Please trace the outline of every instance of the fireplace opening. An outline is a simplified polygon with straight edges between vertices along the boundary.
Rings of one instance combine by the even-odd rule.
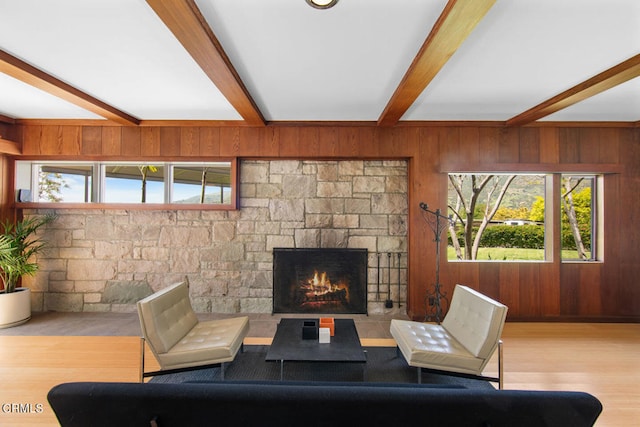
[[[367,249],[320,248],[311,249],[274,248],[273,255],[273,313],[360,314],[367,314],[367,266],[368,254]]]

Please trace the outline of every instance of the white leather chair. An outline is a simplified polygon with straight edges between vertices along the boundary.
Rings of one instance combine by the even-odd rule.
[[[140,382],[146,377],[202,368],[209,366],[221,366],[221,379],[224,379],[225,363],[233,361],[237,353],[242,348],[244,338],[249,331],[249,320],[247,316],[205,321],[199,321],[191,306],[188,287],[188,279],[184,281],[174,284],[139,301],[137,307],[142,332],[141,345],[141,367]],[[160,365],[160,371],[145,372],[144,360],[145,342],[149,347]]]
[[[436,372],[483,379],[500,383],[498,388],[503,389],[503,360],[501,335],[506,318],[507,310],[506,306],[466,286],[456,285],[448,312],[441,325],[395,319],[391,321],[390,331],[400,351],[409,365],[418,368],[418,382],[421,382],[422,369]],[[481,374],[496,349],[498,349],[498,377],[489,377]]]

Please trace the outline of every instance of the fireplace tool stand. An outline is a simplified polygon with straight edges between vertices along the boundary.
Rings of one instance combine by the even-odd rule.
[[[436,248],[436,258],[435,281],[433,292],[428,290],[425,297],[425,322],[433,318],[439,325],[443,317],[442,300],[444,300],[448,307],[448,300],[445,294],[441,293],[440,274],[440,252],[441,234],[452,220],[451,217],[443,216],[440,209],[433,211],[429,209],[427,203],[421,202],[419,205],[423,212],[423,217],[434,233]]]
[[[376,300],[379,301],[380,299],[380,280],[381,282],[380,273],[380,257],[381,255],[378,251],[376,255],[377,257],[377,281]]]
[[[401,254],[399,251],[397,254],[397,273],[398,277],[397,281],[398,287],[398,296],[397,294],[398,300],[398,307],[402,307],[401,300],[401,265],[400,267],[401,259]]]
[[[391,253],[387,253],[387,259],[388,257],[387,266],[387,272],[388,278],[387,282],[388,286],[387,293],[387,298],[385,301],[385,308],[393,308],[393,301],[391,298]]]
[[[391,280],[392,258],[393,253],[389,252],[387,255],[387,297],[384,304],[385,308],[393,308],[393,302],[391,294],[391,287],[392,285]],[[401,298],[401,252],[396,252],[397,260],[396,268],[397,270],[398,302],[398,307],[402,307]],[[382,253],[378,252],[376,255],[377,259],[377,277],[376,300],[380,300],[381,268],[380,258]]]

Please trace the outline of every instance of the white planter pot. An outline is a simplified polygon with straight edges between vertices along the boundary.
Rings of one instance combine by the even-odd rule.
[[[0,295],[0,329],[16,326],[27,322],[31,317],[31,295],[29,288],[16,288],[16,291],[5,295],[4,290]]]

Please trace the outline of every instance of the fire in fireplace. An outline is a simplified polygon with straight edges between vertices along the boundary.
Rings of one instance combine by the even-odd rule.
[[[319,314],[360,313],[367,313],[367,264],[368,254],[366,249],[320,248],[315,249],[275,248],[273,253],[274,257],[273,268],[273,313],[315,313]]]

